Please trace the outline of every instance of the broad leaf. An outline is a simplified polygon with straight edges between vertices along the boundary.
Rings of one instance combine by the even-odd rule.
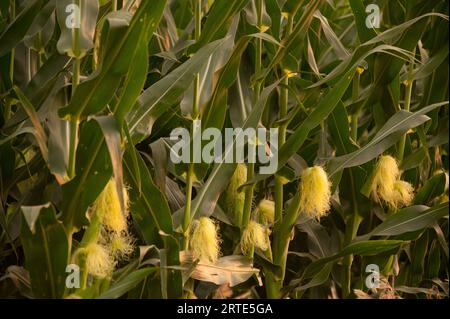
[[[22,210],[24,218],[22,225],[21,238],[24,250],[26,267],[29,271],[33,293],[35,298],[61,298],[64,292],[67,273],[65,273],[68,259],[68,244],[67,237],[62,224],[56,218],[56,212],[54,208],[50,203],[42,206],[22,206]]]

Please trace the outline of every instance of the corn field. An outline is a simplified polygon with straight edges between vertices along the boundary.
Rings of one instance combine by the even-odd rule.
[[[0,0],[0,298],[259,299],[448,299],[449,277],[449,210],[448,201],[449,139],[448,123],[449,51],[448,0],[434,0]]]

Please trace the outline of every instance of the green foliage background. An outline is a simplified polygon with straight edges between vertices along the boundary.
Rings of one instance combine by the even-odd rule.
[[[187,297],[310,298],[400,297],[407,298],[448,298],[448,0],[401,0],[397,1],[329,0],[142,0],[2,0],[0,10],[0,297],[61,298],[75,295],[84,298],[176,298]],[[202,127],[279,127],[282,135],[278,171],[273,175],[249,174],[248,184],[242,188],[247,200],[243,215],[264,197],[275,200],[277,220],[271,234],[270,252],[255,251],[253,256],[242,256],[239,249],[240,225],[235,224],[223,198],[236,164],[173,165],[169,160],[170,132],[177,127],[191,128],[193,119],[202,119]],[[117,266],[111,279],[92,278],[85,289],[66,289],[66,268],[89,223],[86,213],[111,178],[129,189],[132,231],[138,242],[133,257]],[[391,154],[399,161],[403,179],[415,186],[415,197],[412,205],[395,212],[370,200],[367,189],[377,159],[382,154]],[[223,256],[215,270],[183,260],[185,223],[208,215],[219,221]],[[316,164],[324,166],[333,184],[332,210],[318,222],[294,211],[299,177],[304,168]],[[65,7],[73,2],[81,7],[81,29],[67,29]],[[365,284],[367,264],[379,265],[383,287],[369,291]],[[380,29],[366,27],[366,7],[375,2],[382,13]]]

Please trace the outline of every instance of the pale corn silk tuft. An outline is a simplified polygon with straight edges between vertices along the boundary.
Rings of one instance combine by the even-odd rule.
[[[379,203],[385,202],[391,206],[395,205],[395,192],[394,188],[395,182],[399,179],[400,173],[397,161],[392,157],[388,155],[382,155],[379,159],[375,168],[375,171],[371,187],[371,193],[374,200]]]
[[[266,225],[269,224],[273,224],[274,222],[275,209],[275,205],[274,201],[270,200],[264,199],[258,204],[256,212],[261,222]]]
[[[111,245],[111,252],[116,258],[121,259],[127,259],[131,254],[134,250],[134,241],[132,237],[128,234],[126,233],[122,233],[118,234],[114,232],[111,236],[110,241]]]
[[[327,214],[330,208],[331,188],[331,183],[329,182],[327,174],[321,166],[315,166],[306,169],[303,171],[299,187],[300,195],[300,212],[306,214],[311,217],[318,219]]]
[[[128,194],[126,188],[123,188],[123,192],[125,204],[125,212],[122,212],[121,206],[114,179],[111,179],[106,186],[95,202],[92,208],[92,213],[99,217],[101,223],[101,227],[92,242],[87,244],[86,247],[81,248],[79,254],[84,254],[86,261],[86,268],[88,273],[97,277],[105,277],[110,275],[118,261],[125,259],[134,251],[134,241],[128,232],[128,225],[127,221],[128,211]]]
[[[114,179],[110,179],[110,180],[103,191],[97,199],[95,203],[95,209],[103,221],[103,225],[109,230],[114,232],[119,233],[127,231],[128,199],[128,195],[127,191],[125,187],[123,189],[125,208],[125,212],[122,212],[120,204],[119,196],[117,192],[116,183]]]
[[[220,240],[218,234],[218,227],[216,223],[210,218],[206,217],[201,217],[201,218],[192,222],[191,227],[189,239],[189,247],[191,252],[194,259],[203,262],[209,262],[214,263],[218,260],[220,253]]]
[[[225,193],[225,203],[227,210],[236,223],[239,220],[243,212],[243,207],[245,199],[245,192],[242,190],[238,192],[238,188],[242,185],[246,183],[247,179],[247,165],[239,163],[241,164],[238,164]]]
[[[79,252],[81,253],[85,253],[86,263],[86,268],[88,273],[94,276],[101,277],[101,278],[105,277],[110,276],[113,270],[114,266],[114,261],[107,246],[101,244],[95,243],[91,243]]]
[[[414,197],[414,190],[413,186],[409,183],[405,181],[400,180],[395,182],[394,186],[395,194],[396,200],[395,198],[396,205],[397,207],[410,205]]]
[[[391,156],[387,155],[382,155],[379,159],[376,165],[371,187],[371,195],[374,200],[379,203],[383,203],[383,202],[393,209],[397,209],[401,207],[409,205],[412,201],[414,196],[414,188],[410,183],[400,180],[400,175],[401,175],[397,160]]]
[[[241,251],[245,254],[249,253],[252,249],[254,247],[258,248],[265,251],[269,248],[270,243],[268,235],[268,230],[263,226],[255,221],[251,220],[245,229],[242,235],[241,242]]]

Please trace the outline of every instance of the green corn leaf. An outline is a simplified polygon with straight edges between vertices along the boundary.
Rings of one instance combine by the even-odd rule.
[[[56,218],[56,212],[54,208],[50,203],[42,206],[22,206],[22,210],[24,219],[21,230],[21,238],[24,250],[26,267],[29,271],[33,293],[35,298],[61,298],[64,292],[67,273],[66,269],[68,258],[68,243],[66,234],[63,225]]]
[[[104,109],[112,98],[120,83],[121,78],[127,74],[133,61],[130,57],[134,56],[140,45],[140,41],[147,39],[147,34],[151,34],[155,30],[163,12],[166,2],[163,0],[158,0],[156,4],[149,2],[143,2],[135,14],[129,22],[130,16],[125,12],[117,12],[113,13],[108,16],[103,30],[107,35],[107,41],[105,50],[103,53],[102,62],[97,71],[78,87],[73,98],[67,107],[61,109],[59,113],[61,117],[83,117],[97,113]],[[152,30],[148,30],[150,25]]]
[[[222,39],[213,42],[207,45],[197,52],[191,59],[184,63],[158,82],[151,86],[140,95],[134,107],[128,115],[127,120],[131,135],[135,143],[141,141],[151,133],[153,124],[159,116],[160,116],[179,100],[183,93],[188,89],[194,78],[194,75],[199,72],[208,60],[211,55],[218,50],[226,39]]]
[[[100,299],[117,299],[121,297],[131,290],[135,287],[146,278],[155,272],[158,269],[154,267],[147,267],[135,271],[125,277],[121,280],[113,284],[108,290],[98,297]]]
[[[358,237],[356,241],[368,239],[373,236],[391,236],[398,235],[419,230],[431,225],[436,221],[445,216],[448,215],[448,203],[444,203],[435,207],[429,208],[426,206],[418,205],[405,208],[391,216],[382,223],[373,229],[369,234]]]
[[[100,126],[94,119],[82,125],[80,131],[80,138],[77,149],[76,162],[76,177],[62,186],[63,202],[62,213],[62,219],[69,232],[79,230],[89,223],[86,216],[88,207],[92,204],[104,188],[112,175],[113,168],[107,144]]]
[[[371,160],[379,155],[399,140],[400,137],[410,129],[418,126],[431,119],[424,114],[426,114],[437,108],[448,104],[448,102],[443,102],[426,107],[414,113],[408,112],[403,110],[397,113],[390,119],[386,123],[368,144],[356,151],[330,160],[328,164],[328,174],[332,176],[344,168],[351,167],[363,164]]]
[[[35,14],[40,11],[40,9],[49,1],[39,0],[30,0],[25,7],[17,16],[12,22],[0,36],[0,57],[5,55],[19,43],[23,40],[26,34],[32,25],[35,18]]]
[[[71,57],[80,59],[86,55],[88,51],[94,47],[93,39],[96,28],[97,17],[99,10],[99,4],[97,0],[58,0],[56,3],[57,18],[59,26],[61,30],[61,34],[57,44],[58,51],[62,54],[66,54]]]

